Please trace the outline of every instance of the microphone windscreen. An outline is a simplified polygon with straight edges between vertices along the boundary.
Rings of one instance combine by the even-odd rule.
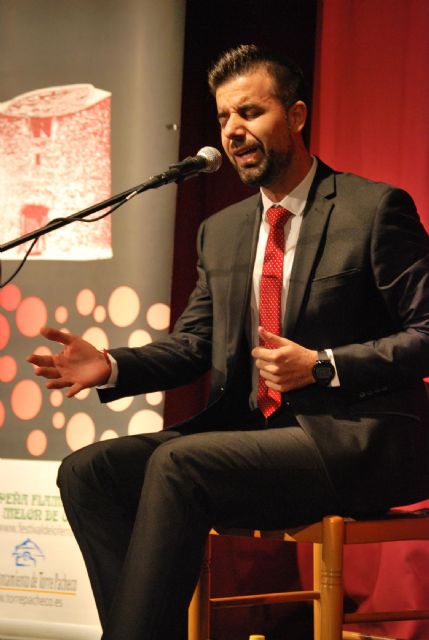
[[[222,157],[220,152],[215,147],[206,146],[198,151],[197,156],[203,157],[205,159],[206,163],[205,167],[201,170],[204,172],[211,173],[217,171],[220,167],[222,163]]]

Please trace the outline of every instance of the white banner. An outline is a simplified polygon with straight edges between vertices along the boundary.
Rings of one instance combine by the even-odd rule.
[[[100,638],[101,632],[95,605],[85,567],[78,547],[67,521],[56,484],[58,462],[0,459],[0,638],[93,640]]]

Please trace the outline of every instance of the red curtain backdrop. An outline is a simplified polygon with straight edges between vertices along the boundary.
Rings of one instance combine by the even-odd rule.
[[[429,2],[425,0],[324,0],[321,5],[311,141],[312,151],[337,168],[395,184],[404,188],[412,194],[425,224],[429,229],[429,138],[428,133],[429,111]]]
[[[429,111],[429,2],[425,0],[323,0],[319,22],[311,143],[312,151],[337,169],[354,172],[376,180],[382,180],[405,188],[414,198],[424,224],[429,230],[429,138],[428,133]],[[415,605],[426,609],[429,590],[429,544],[421,542],[361,546],[348,549],[346,559],[348,590],[353,609],[358,604],[361,611],[386,610],[393,605],[404,608]],[[426,620],[372,625],[370,630],[381,635],[395,635],[408,640],[429,640],[429,624]],[[301,562],[307,553],[301,550]]]

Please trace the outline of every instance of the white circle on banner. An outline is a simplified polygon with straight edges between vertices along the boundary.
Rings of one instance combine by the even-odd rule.
[[[112,429],[107,429],[109,430],[105,430],[100,437],[100,441],[106,441],[104,440],[114,439],[119,437],[117,432]]]
[[[146,400],[149,405],[154,406],[161,404],[163,400],[163,393],[159,391],[155,392],[154,392],[146,394]]]
[[[116,412],[120,412],[125,410],[129,408],[129,407],[132,403],[134,398],[129,396],[127,397],[121,398],[107,403],[107,407],[113,411]]]
[[[147,321],[150,327],[157,330],[163,330],[168,329],[170,320],[170,309],[168,305],[161,303],[155,303],[149,307],[146,315]]]
[[[121,327],[125,327],[131,325],[136,319],[140,311],[140,300],[135,290],[128,286],[120,286],[113,290],[108,302],[108,313],[114,325]]]
[[[142,410],[134,414],[129,423],[128,428],[128,434],[131,435],[154,432],[162,430],[163,424],[163,418],[156,412],[152,410]]]

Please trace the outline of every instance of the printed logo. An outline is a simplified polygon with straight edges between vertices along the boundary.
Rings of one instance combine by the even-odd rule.
[[[20,567],[35,567],[40,559],[45,559],[45,556],[39,546],[29,538],[27,538],[22,542],[15,546],[12,556],[15,558],[15,566]]]

